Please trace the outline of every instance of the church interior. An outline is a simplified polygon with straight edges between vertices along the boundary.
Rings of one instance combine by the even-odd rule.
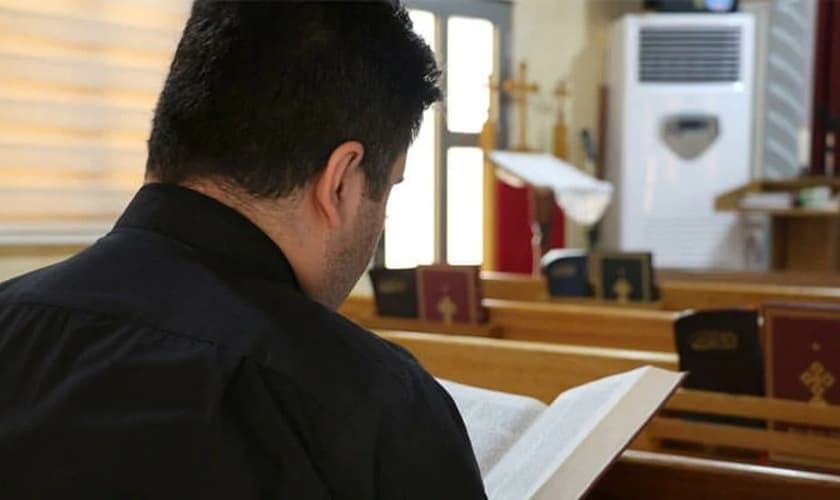
[[[835,177],[840,158],[840,3],[826,0],[405,0],[417,33],[431,46],[443,70],[444,101],[430,108],[408,154],[405,181],[392,192],[383,235],[369,269],[340,310],[348,318],[410,350],[435,377],[551,402],[558,394],[594,380],[648,365],[688,375],[588,493],[590,498],[840,498],[840,178]],[[191,3],[185,0],[0,0],[0,281],[70,257],[106,233],[143,180],[148,132],[155,102]]]

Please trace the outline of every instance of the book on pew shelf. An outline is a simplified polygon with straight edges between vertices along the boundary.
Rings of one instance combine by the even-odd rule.
[[[765,349],[766,390],[768,397],[804,401],[816,405],[840,405],[840,306],[824,304],[767,303],[762,308]],[[773,427],[778,430],[840,437],[840,421],[835,429],[793,427],[778,421]]]
[[[374,294],[376,308],[378,316],[409,318],[418,318],[418,298],[417,294],[416,269],[397,269],[375,268],[369,271]]]
[[[447,381],[441,381],[453,398],[464,420],[490,500],[575,499],[582,497],[628,445],[682,381],[683,374],[650,367],[643,367],[629,372],[609,377],[568,390],[560,395],[548,406],[532,398],[466,386]]]
[[[592,281],[597,297],[603,299],[616,301],[620,303],[637,302],[651,302],[657,299],[653,268],[653,258],[651,253],[647,252],[634,253],[624,252],[593,252],[590,256],[589,267]]]
[[[715,310],[689,311],[681,315],[674,323],[675,342],[679,359],[679,369],[687,374],[682,386],[688,389],[758,396],[764,396],[764,378],[762,349],[760,341],[758,311],[754,309],[723,309]],[[696,418],[713,422],[762,427],[766,424],[759,420],[706,416]]]
[[[479,266],[469,266],[431,265],[417,267],[417,287],[420,318],[424,320],[442,322],[446,324],[460,323],[477,324],[486,322],[487,318],[486,310],[482,304],[483,293]]]
[[[589,282],[588,263],[588,256],[586,250],[566,249],[556,249],[548,252],[541,258],[541,265],[542,271],[546,278],[550,297],[587,297],[592,295],[591,287]]]

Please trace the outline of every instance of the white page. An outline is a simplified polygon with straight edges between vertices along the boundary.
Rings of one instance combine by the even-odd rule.
[[[545,409],[546,405],[532,398],[467,386],[444,380],[438,380],[450,394],[455,402],[466,426],[482,476],[483,478]]]
[[[539,489],[557,470],[563,462],[617,403],[621,398],[641,377],[648,368],[641,368],[626,373],[605,378],[564,392],[538,418],[484,478],[490,500],[524,500],[532,497]]]

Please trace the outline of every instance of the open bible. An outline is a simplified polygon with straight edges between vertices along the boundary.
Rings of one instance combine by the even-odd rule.
[[[579,499],[626,447],[680,383],[684,375],[650,367],[645,367],[609,377],[563,392],[549,407],[532,398],[471,387],[443,380],[441,384],[449,391],[461,413],[471,440],[490,500],[559,499]]]

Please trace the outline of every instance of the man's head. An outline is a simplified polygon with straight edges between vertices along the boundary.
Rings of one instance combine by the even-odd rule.
[[[232,1],[196,0],[159,101],[150,140],[147,176],[150,180],[186,185],[205,192],[239,209],[277,242],[286,253],[306,293],[328,306],[336,307],[363,272],[381,232],[387,199],[392,185],[402,179],[406,151],[418,131],[423,111],[441,97],[437,82],[439,72],[429,47],[413,33],[407,13],[390,2]]]

